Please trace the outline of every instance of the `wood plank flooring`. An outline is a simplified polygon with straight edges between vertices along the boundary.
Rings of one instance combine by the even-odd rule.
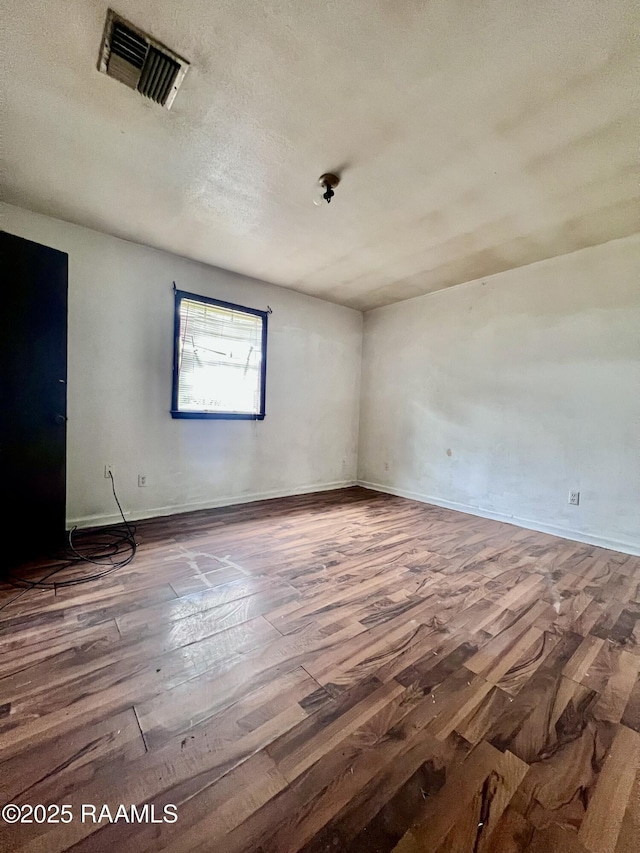
[[[157,851],[217,853],[418,853],[638,853],[640,842],[640,559],[395,497],[357,488],[148,521],[139,525],[137,558],[121,571],[91,585],[25,593],[0,585],[0,780],[0,803],[69,805],[74,819],[68,823],[0,824],[0,849],[8,851]],[[118,805],[153,805],[158,823],[80,820],[81,804],[107,805],[115,817]],[[166,804],[177,806],[177,823],[162,822]]]

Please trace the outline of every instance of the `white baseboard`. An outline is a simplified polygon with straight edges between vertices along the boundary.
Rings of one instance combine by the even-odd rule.
[[[362,480],[358,480],[357,485],[369,489],[477,516],[507,523],[518,527],[549,534],[566,539],[583,543],[640,557],[640,545],[623,541],[614,540],[544,523],[496,512],[478,507],[458,503],[406,490]]]
[[[550,534],[563,538],[640,557],[640,545],[622,541],[614,540],[544,523],[438,498],[411,491],[362,480],[316,484],[239,496],[229,496],[177,505],[159,507],[124,513],[127,519],[132,521],[184,513],[198,510],[237,505],[275,498],[307,494],[351,487],[357,485],[373,490],[481,517],[508,523],[518,527]],[[77,527],[81,528],[120,523],[122,518],[116,513],[80,516],[67,520],[67,528]]]
[[[276,498],[307,494],[351,487],[356,485],[356,481],[338,481],[333,483],[314,484],[287,489],[277,490],[238,496],[230,496],[212,499],[208,499],[184,504],[159,507],[129,512],[125,511],[125,516],[128,520],[132,521],[184,513],[198,510],[237,505]],[[117,513],[80,516],[67,520],[67,529],[75,527],[82,528],[122,523],[121,516]]]

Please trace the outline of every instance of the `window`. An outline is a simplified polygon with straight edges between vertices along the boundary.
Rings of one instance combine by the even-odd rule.
[[[265,414],[265,395],[267,312],[241,306],[177,290],[175,294],[175,323],[172,416],[178,418],[264,419]]]

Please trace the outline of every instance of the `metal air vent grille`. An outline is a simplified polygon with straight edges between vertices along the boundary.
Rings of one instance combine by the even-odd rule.
[[[188,68],[189,63],[109,9],[107,16],[99,60],[98,69],[162,106],[169,109]]]

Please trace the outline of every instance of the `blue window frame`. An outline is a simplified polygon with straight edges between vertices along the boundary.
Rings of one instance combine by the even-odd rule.
[[[268,312],[182,291],[175,290],[174,354],[172,401],[171,413],[173,418],[238,419],[262,420],[265,416],[266,361]]]

